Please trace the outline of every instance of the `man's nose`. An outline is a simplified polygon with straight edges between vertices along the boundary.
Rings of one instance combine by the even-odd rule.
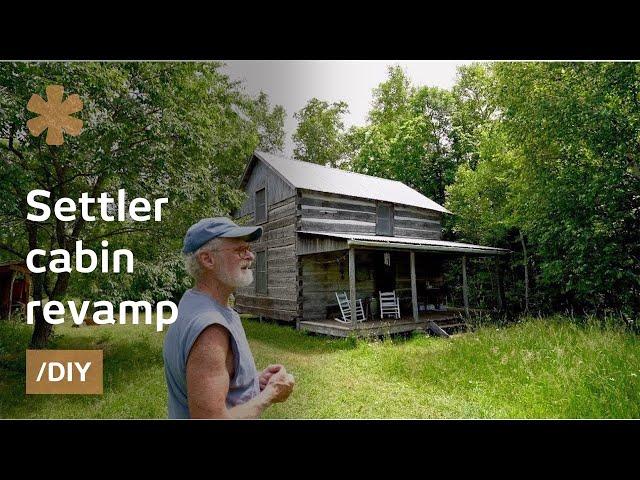
[[[255,259],[255,254],[251,250],[247,250],[246,252],[249,260],[252,261]]]

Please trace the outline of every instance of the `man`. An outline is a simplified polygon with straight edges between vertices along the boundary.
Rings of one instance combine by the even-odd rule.
[[[285,401],[293,390],[294,380],[282,365],[269,365],[259,376],[238,314],[228,306],[229,295],[239,287],[248,286],[253,280],[251,265],[255,257],[251,251],[248,242],[258,239],[262,234],[262,227],[241,227],[225,217],[203,219],[189,228],[185,237],[183,250],[187,272],[195,279],[195,287],[185,292],[178,306],[178,317],[166,334],[163,352],[169,399],[169,418],[256,418],[271,404]]]

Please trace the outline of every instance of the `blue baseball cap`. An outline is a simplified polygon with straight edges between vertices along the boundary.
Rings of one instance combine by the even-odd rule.
[[[213,218],[205,218],[190,227],[187,232],[184,239],[183,252],[185,254],[194,252],[211,239],[220,237],[227,238],[241,238],[247,241],[254,241],[261,237],[262,233],[262,227],[258,226],[251,226],[243,227],[238,225],[226,217],[217,217]]]

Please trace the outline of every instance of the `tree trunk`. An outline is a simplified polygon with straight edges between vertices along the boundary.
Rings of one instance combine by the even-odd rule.
[[[42,305],[33,308],[35,322],[34,325],[34,330],[29,344],[29,348],[36,349],[41,349],[46,348],[53,331],[52,325],[46,322],[44,318]],[[43,288],[44,274],[34,274],[33,279],[34,290],[33,297],[34,301],[42,301],[43,295]]]
[[[502,312],[506,309],[505,307],[504,284],[503,278],[502,265],[501,260],[497,257],[495,267],[496,265],[496,273],[497,295],[497,301],[498,311]]]
[[[466,268],[467,262],[467,256],[463,255],[462,259],[463,293],[463,299],[465,314],[466,318],[469,318],[470,314],[469,309],[468,286],[467,279],[467,272]]]
[[[43,313],[42,303],[38,306],[33,309],[34,316],[34,330],[29,344],[29,348],[36,349],[41,349],[46,347],[51,337],[53,330],[53,326],[45,321]],[[32,275],[33,283],[33,300],[42,302],[44,290],[45,273],[35,273]],[[27,222],[26,227],[28,234],[29,246],[30,250],[37,248],[37,227],[34,223]],[[40,256],[35,256],[33,262],[35,267],[40,267]],[[49,298],[51,301],[53,298]]]
[[[522,232],[520,232],[520,239],[523,252],[524,270],[525,295],[525,313],[528,313],[529,309],[529,282],[528,265],[528,261],[526,245],[524,239]]]

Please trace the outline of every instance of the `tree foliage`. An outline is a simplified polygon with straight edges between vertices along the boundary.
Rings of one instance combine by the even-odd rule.
[[[479,158],[480,142],[487,129],[491,127],[499,115],[499,110],[496,104],[494,78],[488,64],[476,63],[462,66],[458,68],[457,80],[452,89],[454,105],[452,117],[451,139],[453,151],[460,164],[464,163],[472,168],[476,166]]]
[[[281,110],[270,111],[264,95],[255,100],[240,93],[235,83],[219,72],[220,65],[215,63],[53,63],[0,63],[0,153],[0,249],[7,258],[25,258],[29,250],[63,248],[74,254],[76,240],[82,240],[85,248],[101,250],[101,240],[109,240],[111,248],[129,248],[138,262],[149,267],[176,254],[187,227],[201,217],[227,213],[239,204],[242,195],[235,187],[249,154],[261,142],[276,146],[283,116]],[[79,215],[75,221],[61,222],[53,216],[46,222],[27,222],[27,193],[35,188],[51,191],[50,207],[61,197],[79,198],[83,191],[96,198],[104,191],[115,197],[119,188],[124,188],[129,199],[136,197],[152,198],[169,197],[169,203],[163,210],[162,222],[86,222]],[[48,146],[43,136],[33,137],[27,132],[26,121],[33,116],[25,107],[33,92],[44,96],[45,87],[52,84],[63,85],[68,93],[78,93],[85,107],[76,116],[84,121],[83,133],[77,137],[66,136],[63,146]],[[104,289],[89,276],[48,272],[34,275],[34,299],[61,299],[75,289],[83,294]],[[44,346],[52,329],[44,323],[41,310],[36,308],[36,325],[32,342],[33,346]],[[123,286],[136,283],[132,276],[122,274],[114,281]],[[137,293],[141,294],[146,286],[138,282]]]
[[[245,102],[249,118],[254,124],[259,136],[259,144],[257,148],[262,151],[272,153],[282,153],[284,146],[285,131],[284,130],[284,121],[286,114],[284,107],[277,105],[271,109],[268,97],[262,90],[254,102]]]
[[[349,134],[355,151],[349,166],[354,171],[401,181],[436,201],[444,202],[445,188],[454,178],[456,162],[452,154],[450,137],[453,100],[450,92],[435,87],[413,87],[403,70],[398,66],[389,68],[387,80],[374,89],[373,107],[369,113],[367,125],[352,129]]]
[[[344,102],[329,103],[312,97],[302,109],[293,115],[298,121],[298,126],[292,137],[294,144],[294,157],[299,160],[335,167],[344,160],[346,152],[345,134],[342,116],[348,112],[348,105]]]
[[[472,239],[492,238],[495,242],[506,241],[506,233],[499,234],[503,226],[510,226],[522,232],[530,245],[537,289],[537,307],[542,310],[561,309],[600,311],[611,310],[638,314],[640,200],[638,167],[639,109],[638,84],[640,78],[637,64],[621,63],[496,63],[486,72],[492,79],[491,96],[499,113],[494,120],[484,124],[481,136],[470,135],[477,141],[477,148],[471,148],[477,160],[461,167],[454,183],[449,189],[448,206],[459,214],[454,229]]]

